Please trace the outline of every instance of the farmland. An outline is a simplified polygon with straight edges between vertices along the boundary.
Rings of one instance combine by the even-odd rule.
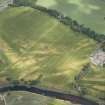
[[[39,10],[28,7],[7,7],[4,11],[0,12],[0,85],[10,84],[7,78],[13,81],[14,79],[19,81],[23,80],[27,82],[30,81],[35,80],[38,82],[33,85],[47,89],[54,90],[62,92],[71,93],[78,95],[81,95],[76,88],[73,87],[73,84],[78,84],[81,88],[85,92],[84,97],[91,98],[98,101],[104,100],[105,94],[104,95],[105,89],[105,72],[103,67],[99,67],[91,64],[89,57],[99,46],[96,41],[81,33],[76,32],[58,21],[58,20]],[[29,102],[33,104],[42,105],[42,103],[50,105],[69,105],[71,103],[58,100],[47,98],[39,95],[35,95],[28,93],[21,93],[16,92],[11,94],[7,99],[8,103],[12,105],[26,105],[25,100],[30,96]],[[75,81],[75,77],[80,73],[84,66],[88,64],[90,62],[90,69],[88,73],[82,77],[77,81]],[[76,15],[75,19],[82,23],[82,22],[91,28],[91,24],[85,20],[81,18],[81,14],[77,15],[73,13],[68,14],[63,11],[63,13],[68,15],[73,18]],[[40,0],[36,3],[40,4],[40,1],[45,6],[50,7],[55,9],[56,7],[60,12],[60,7],[54,6],[56,2],[47,2],[47,0],[45,4]],[[22,102],[18,103],[19,101],[15,104],[14,101],[18,94],[22,95],[24,97]],[[104,33],[103,29],[98,28],[98,32]],[[40,104],[37,100],[41,98],[43,98]],[[100,26],[95,25],[96,27],[92,26],[92,30]],[[14,97],[12,104],[11,102],[11,97]],[[66,4],[65,6],[64,6],[67,11]],[[67,2],[65,1],[64,5]],[[35,102],[34,97],[36,100]]]
[[[101,33],[105,34],[105,19],[104,21],[105,14],[103,10],[105,10],[105,1],[103,0],[73,0],[75,1],[71,0],[65,0],[65,3],[64,0],[38,0],[37,4],[40,5],[44,6],[48,8],[55,9],[72,18],[76,20],[81,24],[83,24],[87,27],[89,27],[94,30],[100,33]]]

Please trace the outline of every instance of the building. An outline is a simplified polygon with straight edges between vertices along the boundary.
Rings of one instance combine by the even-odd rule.
[[[99,49],[95,51],[90,57],[91,62],[96,65],[104,66],[105,64],[105,52],[100,49]]]

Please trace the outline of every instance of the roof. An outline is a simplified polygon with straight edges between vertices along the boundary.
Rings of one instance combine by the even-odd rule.
[[[105,63],[105,52],[100,49],[96,50],[92,55],[91,53],[90,59],[93,64],[103,66]]]

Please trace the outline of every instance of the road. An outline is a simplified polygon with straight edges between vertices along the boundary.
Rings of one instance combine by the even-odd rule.
[[[91,100],[78,96],[73,95],[71,94],[67,94],[59,92],[48,90],[42,89],[28,85],[10,85],[6,86],[0,86],[0,92],[16,91],[24,91],[33,93],[38,94],[45,96],[47,96],[58,99],[72,102],[74,104],[89,105],[99,105],[99,104]]]

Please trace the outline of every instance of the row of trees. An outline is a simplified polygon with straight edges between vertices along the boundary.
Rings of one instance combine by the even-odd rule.
[[[36,0],[14,0],[14,4],[20,6],[34,6],[34,4],[38,1]]]
[[[75,81],[77,81],[81,80],[81,78],[85,76],[87,73],[88,75],[88,71],[89,72],[91,67],[89,63],[85,65],[84,65],[82,69],[81,68],[81,72],[79,72],[79,74],[75,76]]]
[[[82,86],[81,87],[80,80],[86,75],[87,75],[90,70],[90,64],[89,63],[85,65],[84,65],[82,69],[81,68],[81,72],[79,72],[79,74],[74,77],[75,83],[74,81],[73,88],[77,90],[81,96],[85,95],[86,93],[86,88]]]
[[[13,80],[10,78],[6,78],[7,81],[11,84],[17,85],[21,84],[34,85],[38,84],[40,81],[41,80],[33,80],[25,81],[24,79],[18,80]]]
[[[5,78],[7,79],[5,80],[11,84],[17,85],[22,84],[33,85],[37,85],[39,82],[40,84],[40,82],[43,77],[43,75],[41,73],[37,78],[36,80],[29,80],[21,79],[19,80],[13,79],[9,77]]]
[[[66,25],[67,26],[68,26],[72,29],[77,32],[82,33],[85,35],[86,35],[91,38],[95,40],[100,43],[101,43],[101,47],[105,52],[105,35],[103,34],[101,34],[97,33],[89,28],[84,26],[84,24],[80,25],[77,21],[71,19],[70,17],[66,16],[65,16],[61,13],[55,10],[49,9],[41,6],[35,5],[35,0],[34,1],[34,2],[33,4],[33,0],[26,0],[28,1],[24,0],[14,0],[14,5],[17,6],[29,6],[35,9],[37,9],[41,11],[50,15],[51,16],[52,16],[57,19],[62,23]]]

